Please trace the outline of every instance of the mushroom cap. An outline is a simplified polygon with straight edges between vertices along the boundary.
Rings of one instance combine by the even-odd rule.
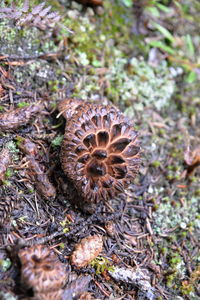
[[[34,292],[39,293],[51,292],[56,291],[62,288],[66,281],[66,275],[65,266],[58,259],[54,252],[47,247],[40,245],[36,245],[19,251],[19,257],[22,265],[21,270],[21,281],[26,284],[30,288],[32,288]]]
[[[61,161],[64,172],[74,185],[80,197],[87,203],[96,203],[102,200],[106,201],[125,189],[135,177],[138,172],[140,163],[140,149],[137,137],[138,135],[134,129],[131,121],[124,116],[115,106],[105,106],[98,104],[93,104],[82,101],[75,100],[73,105],[72,99],[66,99],[60,103],[59,108],[67,120],[64,138],[61,150]]]

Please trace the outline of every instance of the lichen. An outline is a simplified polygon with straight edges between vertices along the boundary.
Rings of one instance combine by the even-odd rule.
[[[195,197],[192,197],[187,199],[185,198],[184,204],[182,207],[179,202],[177,202],[177,206],[175,209],[171,204],[170,200],[173,200],[168,198],[165,200],[163,199],[162,203],[160,203],[159,207],[153,214],[154,220],[155,218],[154,231],[159,234],[163,233],[177,226],[181,229],[185,230],[189,230],[192,226],[194,230],[200,230],[200,221],[198,217],[199,201],[199,199]],[[176,214],[175,212],[176,209]],[[196,216],[195,218],[193,217]]]
[[[19,297],[15,296],[12,294],[8,292],[6,292],[0,291],[0,299],[5,300],[17,300],[18,298]]]
[[[139,59],[134,57],[129,61],[129,65],[127,65],[128,61],[127,58],[116,58],[107,75],[106,76],[110,83],[110,87],[108,91],[108,96],[112,96],[116,97],[116,93],[118,96],[120,101],[124,101],[123,102],[134,99],[132,103],[139,102],[141,107],[137,106],[141,111],[145,106],[153,104],[157,109],[161,109],[161,108],[170,104],[170,100],[175,90],[175,81],[167,66],[165,62],[164,62],[155,68],[148,64],[143,58]],[[128,112],[131,107],[126,111]],[[120,89],[120,93],[118,92]]]

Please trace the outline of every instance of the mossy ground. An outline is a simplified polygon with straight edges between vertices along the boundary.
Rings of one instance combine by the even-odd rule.
[[[148,7],[147,14],[153,13],[153,21],[164,24],[169,28],[176,39],[176,45],[170,45],[181,59],[175,56],[173,60],[170,54],[157,48],[153,48],[145,41],[156,33],[159,37],[159,32],[150,26],[146,28],[144,19],[144,33],[136,34],[134,29],[136,18],[133,9],[125,5],[126,1],[105,1],[104,8],[96,11],[71,1],[51,1],[47,2],[63,16],[57,25],[45,31],[32,27],[16,27],[11,20],[0,20],[0,43],[1,55],[7,55],[9,61],[24,61],[20,66],[9,64],[9,70],[15,83],[14,98],[14,105],[30,101],[28,91],[36,95],[36,98],[47,97],[50,108],[54,109],[58,100],[64,97],[76,97],[106,104],[111,101],[122,109],[126,115],[133,119],[136,127],[140,132],[140,138],[143,151],[143,165],[136,183],[129,192],[131,200],[140,205],[151,208],[151,223],[152,232],[147,230],[149,238],[142,244],[152,251],[152,260],[160,269],[159,273],[155,272],[154,281],[161,295],[156,299],[198,299],[199,266],[200,260],[198,242],[200,231],[200,214],[199,210],[200,188],[200,172],[199,168],[190,178],[185,179],[181,176],[184,170],[184,154],[187,144],[186,133],[190,136],[192,147],[198,146],[200,139],[200,105],[198,77],[199,73],[199,38],[197,34],[200,23],[197,13],[192,16],[192,10],[200,12],[198,1],[173,1],[171,5],[162,0],[168,10],[178,9],[176,20],[169,17],[169,11],[161,10],[156,17],[156,6]],[[56,119],[54,113],[42,119],[42,134],[46,135],[47,140],[44,144],[48,149],[57,151],[57,158],[62,137],[63,121]],[[32,224],[28,227],[30,208],[16,212],[10,220],[14,227],[23,226],[32,230],[32,235],[43,233],[40,220],[36,216],[31,220]],[[12,147],[15,166],[21,158],[12,135],[1,133],[2,145],[7,141],[7,148]],[[56,215],[61,195],[50,210],[46,204],[38,206],[40,215],[49,211],[43,221],[45,224],[49,214]],[[189,53],[177,44],[182,42],[189,34],[193,42],[193,47]],[[17,190],[22,194],[30,195],[35,188],[29,184],[25,186],[19,185]],[[17,179],[23,175],[15,172],[7,176],[6,185]],[[116,296],[126,294],[123,299],[129,299],[129,287],[124,291],[112,292]],[[8,98],[1,98],[1,112],[9,106]],[[133,219],[139,217],[139,224],[146,228],[140,214],[129,213]],[[0,261],[4,273],[7,260],[4,255]],[[182,23],[185,17],[188,21],[184,29],[178,24],[178,20]],[[182,15],[174,2],[180,2],[183,8]],[[8,70],[7,62],[2,59],[1,66]],[[194,71],[198,71],[196,81],[191,80]],[[65,217],[60,215],[57,222],[62,222]],[[161,41],[166,41],[166,36],[160,36]],[[102,299],[108,299],[105,295],[101,297],[96,293]],[[7,186],[2,187],[6,193]],[[21,134],[27,134],[25,129]],[[191,69],[195,63],[195,70]],[[169,46],[168,40],[165,45]],[[152,60],[150,54],[154,55]],[[31,127],[28,132],[34,129]]]

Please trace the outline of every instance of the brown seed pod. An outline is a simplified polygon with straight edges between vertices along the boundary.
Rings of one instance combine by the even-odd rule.
[[[140,163],[140,149],[137,138],[138,134],[134,129],[132,123],[114,106],[105,106],[97,104],[92,104],[82,101],[66,99],[59,104],[58,108],[63,115],[67,120],[64,138],[61,150],[61,161],[64,172],[71,181],[75,187],[79,196],[77,202],[78,206],[82,204],[81,198],[86,203],[96,203],[102,200],[106,201],[120,192],[124,192],[124,190],[135,177],[138,172]]]
[[[33,157],[29,155],[27,157],[29,169],[29,174],[31,178],[35,184],[37,192],[41,194],[44,198],[48,200],[50,199],[54,199],[56,195],[56,192],[55,188],[49,180],[48,176],[47,175],[42,168],[37,160]]]
[[[6,148],[4,148],[0,153],[0,185],[5,179],[5,174],[8,167],[11,162],[11,156],[8,149]]]
[[[26,156],[28,161],[29,170],[28,171],[28,175],[30,176],[36,187],[37,192],[39,192],[44,198],[48,200],[50,199],[54,199],[56,195],[56,191],[54,186],[53,186],[44,170],[43,166],[39,163],[36,159],[38,153],[38,149],[36,144],[31,141],[30,139],[21,137],[22,136],[17,136],[18,147],[21,149]]]
[[[6,112],[0,114],[0,130],[4,131],[8,131],[12,130],[17,129],[21,126],[23,126],[29,123],[34,116],[41,111],[43,107],[42,103],[38,102],[38,103],[31,104],[31,105],[20,108],[14,109],[10,111]]]
[[[65,266],[58,259],[54,252],[49,248],[42,245],[37,245],[19,251],[19,257],[22,265],[21,270],[21,282],[27,286],[33,289],[34,293],[47,293],[59,291],[65,283],[67,278],[66,273]]]
[[[6,197],[4,198],[6,199],[1,199],[0,202],[0,225],[4,225],[6,221],[7,220],[8,220],[12,212],[15,208],[17,204],[17,200],[14,198],[10,196]]]
[[[103,243],[102,236],[96,235],[94,236],[90,236],[83,239],[75,246],[75,249],[71,256],[71,263],[77,267],[77,268],[86,267],[91,261],[97,257],[102,250],[103,246]]]
[[[22,150],[24,154],[30,155],[34,157],[37,155],[38,150],[37,145],[30,140],[31,139],[20,137],[22,136],[17,136],[16,138],[19,149],[21,149]]]

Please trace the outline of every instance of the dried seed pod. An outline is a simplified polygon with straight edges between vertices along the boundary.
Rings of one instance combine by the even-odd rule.
[[[33,157],[29,155],[27,157],[29,168],[29,174],[34,183],[35,183],[36,189],[44,198],[48,200],[50,199],[54,199],[56,195],[56,191],[55,188],[49,180],[48,176],[47,175],[42,168],[37,160]]]
[[[54,199],[56,195],[56,191],[55,188],[49,180],[48,175],[44,172],[44,168],[40,164],[35,158],[36,155],[37,157],[38,150],[37,146],[32,141],[27,138],[24,138],[20,136],[17,136],[18,146],[27,156],[26,156],[28,161],[29,169],[29,175],[34,183],[35,183],[36,189],[44,198],[48,200],[50,199]]]
[[[14,197],[8,196],[10,197],[5,197],[5,199],[1,199],[0,202],[0,225],[4,225],[6,221],[7,220],[8,220],[13,210],[16,206],[17,205],[17,201]]]
[[[104,106],[97,104],[92,104],[82,101],[66,99],[59,104],[58,108],[63,115],[67,120],[64,138],[61,150],[61,161],[63,169],[65,173],[74,185],[79,196],[76,201],[78,205],[82,204],[80,200],[82,200],[86,203],[98,203],[101,199],[105,201],[113,197],[120,192],[124,192],[124,190],[135,177],[138,172],[140,163],[140,149],[137,138],[138,134],[133,128],[131,121],[126,118],[115,106]]]
[[[22,283],[27,285],[28,287],[33,289],[34,293],[47,293],[59,291],[65,283],[67,278],[66,273],[65,266],[58,259],[54,252],[49,248],[42,245],[37,245],[19,251],[19,257],[22,265],[21,270],[21,279]]]
[[[11,156],[8,149],[6,148],[4,148],[0,153],[0,183],[2,183],[5,179],[5,174],[8,167],[11,162]]]
[[[38,103],[31,104],[31,105],[20,108],[14,109],[10,111],[6,112],[0,114],[0,130],[4,131],[8,131],[12,130],[17,129],[21,126],[28,124],[35,115],[39,112],[41,112],[41,111],[43,107],[42,103],[38,102]]]
[[[97,257],[102,250],[103,246],[103,243],[102,236],[96,235],[94,236],[90,236],[85,238],[81,240],[81,242],[76,245],[75,248],[75,249],[71,256],[71,263],[77,267],[77,268],[86,267],[91,261]]]

